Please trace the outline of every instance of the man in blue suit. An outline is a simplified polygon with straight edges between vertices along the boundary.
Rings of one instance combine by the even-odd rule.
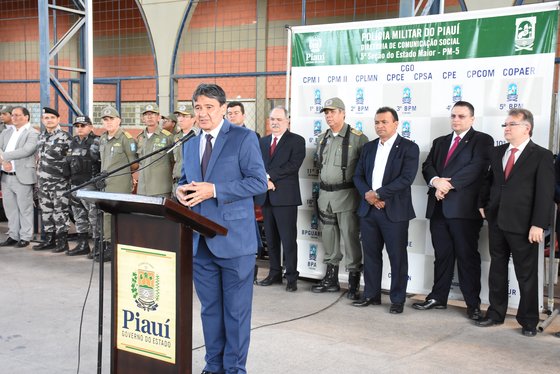
[[[357,213],[360,218],[361,237],[364,255],[364,277],[365,285],[363,298],[351,304],[358,307],[381,304],[382,251],[385,244],[391,266],[390,313],[399,314],[403,312],[408,278],[408,263],[407,250],[409,221],[415,217],[411,196],[411,186],[417,173],[419,161],[419,147],[413,142],[397,134],[398,123],[398,115],[394,109],[387,107],[377,109],[375,117],[375,130],[379,138],[369,142],[364,146],[354,174],[354,183],[362,199]]]
[[[236,126],[223,119],[226,109],[226,95],[222,88],[214,84],[200,84],[193,94],[194,109],[201,132],[194,140],[184,144],[182,174],[177,191],[178,200],[198,213],[227,228],[227,235],[205,238],[196,233],[193,236],[193,275],[195,288],[201,303],[201,314],[206,350],[206,366],[202,374],[221,373],[246,373],[245,367],[249,348],[255,256],[257,249],[256,230],[247,230],[256,225],[252,198],[267,191],[267,179],[257,139],[251,130]]]

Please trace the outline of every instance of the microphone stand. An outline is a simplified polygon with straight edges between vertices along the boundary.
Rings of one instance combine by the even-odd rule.
[[[118,168],[108,171],[103,171],[96,176],[81,184],[72,188],[62,195],[67,196],[80,189],[93,184],[100,189],[104,188],[104,181],[112,175],[135,164],[156,154],[166,151],[169,153],[175,148],[195,136],[197,135],[192,129],[189,133],[177,141],[166,146],[134,160]],[[103,227],[103,220],[101,217],[101,213],[98,214],[98,222],[102,222],[98,226],[100,231],[99,236],[99,241],[100,245],[99,252],[99,261],[100,265],[99,272],[99,296],[98,327],[98,348],[97,373],[101,374],[102,364],[102,351],[103,329],[103,314],[104,274]]]

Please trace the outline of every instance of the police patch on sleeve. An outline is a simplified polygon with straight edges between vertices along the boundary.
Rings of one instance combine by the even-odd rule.
[[[136,152],[136,143],[132,142],[130,144],[130,149],[132,152]]]
[[[360,136],[364,133],[363,132],[357,129],[353,128],[351,128],[351,132],[356,135],[359,136]]]

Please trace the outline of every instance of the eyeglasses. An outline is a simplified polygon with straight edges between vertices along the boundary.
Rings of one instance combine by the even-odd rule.
[[[520,123],[511,122],[509,123],[504,123],[500,126],[504,128],[508,127],[512,127],[522,125],[524,124]]]
[[[458,118],[462,120],[466,118],[467,118],[467,116],[462,114],[457,115],[455,114],[451,114],[450,118],[451,117],[453,119]]]
[[[73,125],[73,127],[78,128],[83,128],[88,126],[88,124],[78,123],[77,123]]]

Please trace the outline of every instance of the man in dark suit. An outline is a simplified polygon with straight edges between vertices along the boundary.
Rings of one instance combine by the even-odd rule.
[[[415,217],[411,196],[411,186],[417,173],[419,161],[419,147],[413,142],[397,134],[398,116],[394,109],[387,107],[377,109],[375,117],[375,128],[378,138],[364,145],[353,179],[362,199],[357,213],[360,218],[361,237],[364,256],[364,276],[365,286],[363,298],[351,304],[361,308],[370,305],[379,305],[381,301],[382,251],[385,244],[391,265],[391,277],[390,296],[391,302],[390,313],[395,314],[403,313],[408,277],[408,265],[407,250],[409,221]]]
[[[489,166],[489,153],[493,146],[493,140],[491,136],[475,130],[472,126],[474,122],[474,108],[469,102],[459,101],[451,109],[451,121],[452,133],[435,139],[422,168],[424,178],[429,187],[426,217],[430,219],[430,229],[435,256],[434,267],[434,286],[424,302],[414,303],[413,308],[420,310],[446,309],[456,258],[460,286],[467,308],[467,314],[470,319],[477,320],[482,317],[480,310],[481,270],[481,262],[478,250],[478,239],[483,220],[478,209],[478,197],[482,182],[482,178]]]
[[[305,157],[305,139],[300,136],[289,131],[289,118],[287,110],[282,107],[276,107],[270,112],[269,121],[271,135],[260,139],[260,147],[268,178],[268,191],[261,199],[265,202],[262,204],[265,232],[267,241],[270,263],[269,275],[257,284],[264,286],[268,286],[274,283],[282,283],[281,250],[281,244],[283,249],[287,283],[286,291],[293,292],[297,290],[297,279],[299,274],[297,270],[297,207],[302,204],[298,173]]]
[[[508,305],[508,263],[511,255],[519,285],[520,299],[516,317],[524,336],[535,336],[539,319],[538,290],[538,243],[544,240],[544,229],[550,225],[554,202],[554,177],[553,156],[550,151],[537,145],[531,141],[534,122],[532,113],[525,109],[514,109],[509,111],[504,125],[504,138],[508,143],[494,148],[491,154],[488,176],[481,191],[480,206],[481,214],[488,220],[489,242],[491,261],[488,281],[490,305],[484,318],[475,322],[478,326],[485,327],[504,323]]]
[[[245,114],[245,109],[243,103],[236,101],[232,101],[227,104],[226,119],[231,123],[243,127],[247,127],[245,124],[246,115]],[[260,139],[260,134],[255,130],[256,137]]]
[[[201,303],[201,314],[206,350],[206,366],[203,373],[246,373],[246,363],[250,337],[254,266],[257,247],[256,231],[247,229],[256,225],[252,198],[267,191],[267,179],[257,139],[250,130],[234,125],[223,119],[226,109],[226,95],[222,88],[214,84],[200,84],[193,94],[194,107],[201,134],[183,146],[183,169],[177,192],[178,201],[228,229],[227,235],[208,238],[193,233],[193,275],[195,288]]]

